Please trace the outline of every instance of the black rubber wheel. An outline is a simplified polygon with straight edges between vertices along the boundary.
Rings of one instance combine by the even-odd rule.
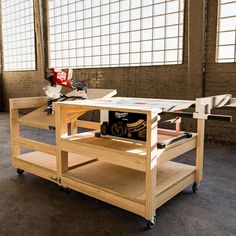
[[[153,229],[156,223],[156,219],[154,216],[152,220],[147,220],[147,229]]]
[[[60,187],[61,192],[68,194],[70,194],[72,191],[70,188],[64,187]]]
[[[197,193],[199,185],[197,184],[199,183],[195,183],[192,185],[192,189],[193,193]]]
[[[24,172],[24,170],[17,168],[16,172],[17,172],[18,175],[22,175]]]

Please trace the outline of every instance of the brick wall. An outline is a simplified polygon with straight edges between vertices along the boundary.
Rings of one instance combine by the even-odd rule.
[[[220,63],[215,63],[215,57],[216,33],[217,27],[216,23],[217,17],[217,0],[210,0],[208,7],[208,24],[207,47],[207,62],[206,66],[205,93],[206,96],[229,93],[236,97],[236,63],[228,63],[224,64]],[[219,114],[232,115],[233,117],[233,122],[230,123],[226,122],[217,122],[209,121],[207,122],[206,131],[207,139],[218,141],[232,143],[230,142],[236,143],[236,109],[221,109],[217,111]]]
[[[188,7],[186,5],[185,10],[184,49],[184,59],[182,65],[156,66],[121,68],[84,69],[74,70],[74,79],[88,80],[89,87],[102,88],[116,88],[119,96],[179,99],[189,99],[197,97],[202,91],[196,85],[195,77],[189,77],[188,64],[188,42],[187,11]],[[207,67],[205,82],[206,91],[204,91],[206,95],[214,95],[226,93],[231,93],[236,97],[236,64],[216,64],[214,60],[215,56],[216,17],[217,5],[217,0],[209,0],[208,11],[208,19],[209,23],[208,27],[207,46]],[[44,73],[40,69],[32,72],[5,72],[2,77],[3,81],[3,86],[4,108],[8,109],[8,99],[12,97],[16,97],[39,96],[43,94],[42,90]],[[206,131],[207,139],[225,142],[236,143],[236,121],[230,123],[207,121]],[[194,122],[188,120],[184,120],[184,127],[187,129],[194,129]],[[220,110],[219,113],[233,115],[233,118],[236,120],[236,111],[230,110]],[[195,16],[199,17],[197,10],[193,6]],[[39,53],[37,56],[37,62],[41,63]],[[193,48],[192,53],[199,49]],[[195,5],[197,0],[191,0]],[[192,32],[194,39],[194,34],[195,26]],[[191,65],[194,66],[194,58]]]

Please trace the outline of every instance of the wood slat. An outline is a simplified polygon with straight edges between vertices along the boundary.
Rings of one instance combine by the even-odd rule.
[[[56,155],[56,147],[53,145],[43,143],[29,139],[20,137],[16,138],[13,138],[12,140],[13,144],[17,144],[21,146],[25,147],[32,150],[37,150],[48,154],[55,155]]]
[[[97,189],[98,194],[100,190],[106,191],[141,204],[145,203],[146,196],[145,191],[145,173],[116,165],[99,161],[97,161],[90,164],[71,170],[67,172],[62,176],[65,178],[72,178],[75,182],[77,180]],[[156,183],[157,183],[155,195],[159,195],[171,188],[178,183],[182,182],[185,178],[195,171],[195,168],[196,167],[184,164],[169,161],[157,168],[157,172]],[[76,185],[76,182],[73,184]]]

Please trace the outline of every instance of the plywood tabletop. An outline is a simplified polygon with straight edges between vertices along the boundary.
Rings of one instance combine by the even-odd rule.
[[[90,107],[96,109],[102,109],[113,110],[117,109],[122,110],[128,110],[141,113],[141,112],[145,112],[152,111],[159,113],[171,111],[183,110],[188,108],[192,105],[195,104],[195,101],[181,100],[156,99],[139,98],[125,97],[113,97],[115,98],[99,99],[70,101],[66,102],[60,102],[61,105],[70,106]]]

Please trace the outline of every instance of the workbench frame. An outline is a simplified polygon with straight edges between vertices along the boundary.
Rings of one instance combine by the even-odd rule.
[[[122,109],[117,109],[122,112],[134,112],[146,114],[147,118],[147,140],[145,144],[133,141],[131,145],[139,145],[144,153],[141,155],[117,149],[112,145],[108,147],[90,144],[85,142],[80,143],[72,140],[78,136],[77,127],[79,126],[93,130],[99,130],[100,123],[85,121],[78,121],[77,119],[88,111],[100,109],[103,110],[118,110],[111,107],[82,107],[74,105],[66,105],[62,103],[56,103],[54,107],[55,113],[56,139],[56,146],[43,143],[25,138],[20,137],[20,125],[26,125],[20,122],[19,115],[19,109],[40,107],[47,102],[47,97],[37,97],[33,98],[24,98],[10,99],[10,116],[12,147],[12,160],[13,166],[19,170],[23,170],[51,181],[65,188],[73,189],[109,203],[134,213],[143,217],[148,221],[150,227],[155,224],[156,209],[173,197],[189,185],[193,184],[196,191],[202,179],[203,163],[205,119],[197,119],[197,133],[190,138],[179,141],[170,145],[163,149],[157,149],[157,143],[159,135],[157,127],[158,123],[157,113],[153,111]],[[95,183],[91,183],[80,178],[73,176],[75,173],[80,175],[80,168],[82,171],[89,169],[84,173],[89,173],[90,168],[99,171],[99,165],[103,168],[118,170],[115,177],[122,179],[120,187],[117,183],[117,189],[110,189]],[[191,150],[196,148],[196,166],[191,166],[170,161],[178,156]],[[129,177],[132,173],[140,182],[134,184],[141,192],[140,196],[132,195],[132,192],[127,192],[122,183],[126,181],[120,173],[124,173]],[[36,151],[25,154],[20,154],[20,147],[25,147]],[[90,132],[88,136],[96,139],[100,139],[109,142],[110,138],[95,138],[93,132]],[[168,135],[173,136],[172,131],[165,131],[163,135]],[[84,177],[95,181],[92,176],[85,174]],[[132,191],[132,178],[128,179],[131,184],[130,188]],[[69,133],[68,126],[69,122],[71,129]],[[159,176],[163,182],[159,183]]]
[[[95,107],[70,105],[61,103],[55,104],[57,129],[56,128],[57,151],[57,161],[61,185],[67,188],[70,188],[114,205],[144,217],[150,224],[155,224],[156,209],[162,205],[189,185],[193,184],[193,191],[197,191],[198,184],[202,181],[205,120],[198,119],[197,124],[197,134],[193,134],[192,138],[187,139],[174,143],[163,149],[157,149],[158,133],[157,127],[158,123],[158,115],[155,111],[135,110],[125,109],[110,107],[100,107],[100,109],[107,110],[115,110],[121,112],[134,112],[146,114],[147,118],[147,137],[146,144],[142,146],[145,150],[143,155],[126,153],[128,152],[115,147],[115,141],[109,141],[113,139],[101,137],[96,138],[92,133],[86,135],[68,135],[67,123],[68,114],[78,111],[78,116],[83,115],[83,113],[94,109],[99,109],[99,106]],[[144,175],[145,187],[143,201],[130,195],[119,192],[117,189],[110,189],[103,186],[102,179],[99,184],[92,176],[86,176],[90,170],[94,170],[99,175],[99,166],[105,169],[103,162],[111,164],[111,169],[115,166],[122,166],[124,172],[128,169],[136,175],[137,171],[141,174],[136,176]],[[91,155],[97,159],[91,164],[91,169],[84,167],[76,173],[76,169],[72,171],[68,170],[68,152],[78,153],[86,156]],[[157,177],[159,168],[168,175],[168,168],[173,168],[173,172],[177,167],[181,170],[178,177],[165,180],[167,184],[163,187],[161,191],[158,191]],[[178,156],[196,148],[196,166],[191,166],[170,161]],[[108,173],[107,178],[112,178],[113,173]],[[118,188],[122,189],[123,185],[121,182]],[[135,145],[136,141],[129,141],[132,143]],[[92,183],[85,179],[92,179]],[[172,174],[170,169],[170,176]]]

